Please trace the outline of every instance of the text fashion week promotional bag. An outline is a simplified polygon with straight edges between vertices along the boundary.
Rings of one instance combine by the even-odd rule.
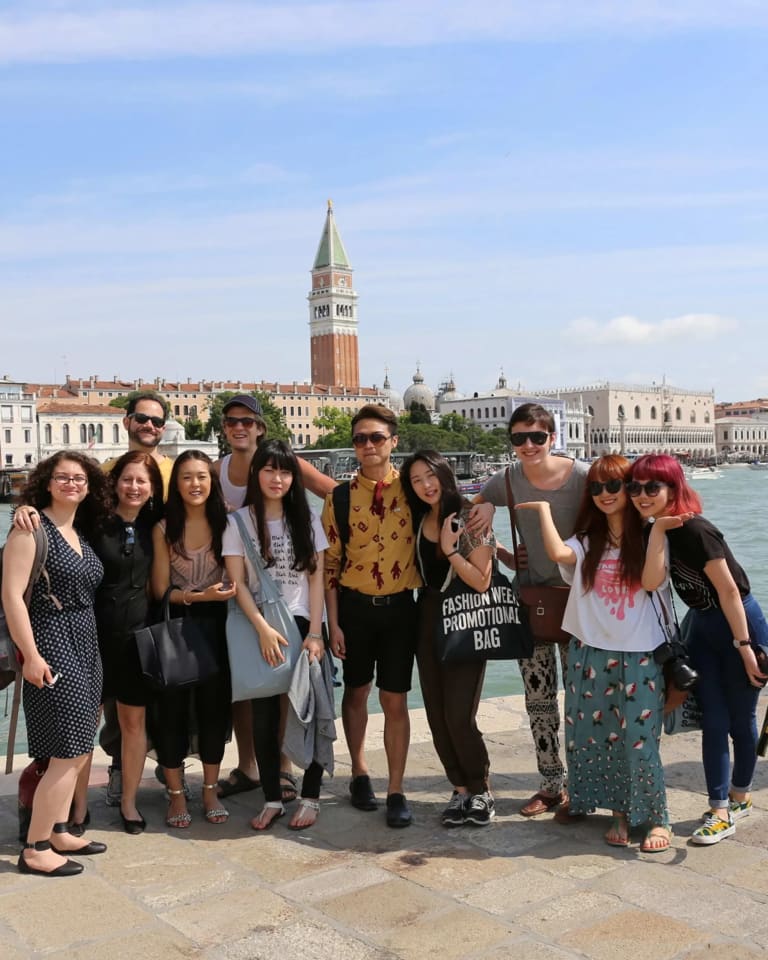
[[[517,573],[517,588],[522,604],[527,610],[530,630],[536,641],[566,644],[570,643],[570,635],[561,629],[570,589],[566,586],[543,586],[522,584],[520,573]],[[518,550],[514,496],[512,490],[509,466],[505,473],[508,506],[513,546],[513,553],[517,558]]]
[[[176,587],[170,586],[162,600],[163,621],[137,630],[134,634],[143,676],[154,689],[159,690],[186,687],[201,683],[219,672],[219,665],[215,652],[218,639],[218,623],[212,619],[189,617],[170,618],[170,592]]]
[[[235,599],[229,600],[226,631],[231,677],[233,702],[274,696],[288,692],[292,674],[303,644],[299,629],[282,596],[279,587],[271,577],[254,547],[242,517],[235,513],[231,515],[235,519],[246,554],[259,579],[260,591],[259,605],[262,615],[272,628],[288,641],[288,645],[280,648],[286,661],[274,668],[263,659],[256,629],[244,613]]]
[[[531,656],[533,651],[533,639],[527,626],[525,615],[516,593],[507,577],[500,571],[494,555],[490,586],[486,591],[480,592],[469,586],[450,569],[441,589],[439,608],[434,630],[435,655],[438,661],[445,664],[495,660],[523,659]],[[418,543],[422,534],[423,520],[418,529],[416,553],[422,576],[422,581],[426,582]]]

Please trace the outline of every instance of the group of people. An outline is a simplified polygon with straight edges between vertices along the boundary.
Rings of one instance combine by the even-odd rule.
[[[24,702],[30,755],[47,766],[37,788],[19,869],[30,874],[74,875],[83,867],[73,856],[103,853],[105,844],[83,841],[91,752],[103,703],[102,743],[110,748],[123,828],[136,835],[147,827],[136,801],[150,737],[168,799],[166,825],[181,830],[191,823],[183,761],[194,750],[203,764],[202,807],[207,823],[227,821],[226,796],[263,787],[264,805],[250,822],[256,831],[269,829],[299,792],[282,744],[288,706],[284,695],[232,703],[225,631],[228,607],[235,603],[259,637],[255,654],[274,667],[283,661],[285,640],[262,616],[257,575],[249,556],[254,549],[278,585],[302,636],[307,661],[322,661],[329,649],[343,670],[342,720],[351,762],[350,801],[358,810],[377,810],[365,752],[368,697],[375,680],[382,709],[387,767],[386,824],[406,828],[413,818],[403,789],[410,735],[407,701],[415,659],[429,726],[452,793],[440,817],[445,827],[487,826],[495,815],[487,752],[476,718],[485,672],[483,663],[445,665],[435,655],[433,636],[442,591],[456,576],[476,591],[487,590],[496,559],[515,569],[521,581],[542,585],[572,584],[563,625],[572,638],[568,647],[540,642],[520,665],[541,783],[519,812],[530,818],[552,810],[567,824],[601,807],[614,812],[606,841],[625,847],[632,827],[644,825],[643,849],[652,853],[670,846],[669,820],[659,746],[665,698],[664,673],[653,651],[663,643],[670,580],[691,611],[685,623],[703,718],[703,753],[710,808],[692,840],[712,844],[734,832],[734,820],[749,813],[755,760],[757,695],[766,678],[759,672],[752,643],[768,644],[768,626],[720,532],[700,516],[701,506],[676,461],[668,457],[604,457],[589,465],[551,454],[556,432],[550,412],[532,403],[516,409],[508,426],[517,461],[489,480],[474,504],[461,497],[449,461],[434,451],[416,451],[395,471],[391,458],[398,441],[396,416],[383,406],[366,405],[353,417],[351,440],[360,466],[353,480],[338,486],[279,441],[269,440],[257,399],[236,395],[223,408],[223,432],[232,452],[215,464],[200,451],[187,451],[172,462],[157,452],[168,412],[164,399],[150,392],[133,397],[126,411],[129,451],[103,469],[86,455],[64,450],[38,465],[31,477],[4,554],[3,604],[12,636],[23,658]],[[155,618],[162,599],[177,613],[205,620],[220,669],[193,689],[153,691],[142,674],[134,633]],[[317,820],[324,763],[314,757],[305,772],[290,827],[305,830]],[[497,543],[492,531],[493,506],[512,505],[522,542],[516,553]],[[47,577],[36,581],[28,610],[22,598],[32,569],[38,525],[48,538]],[[557,660],[564,676],[567,772],[560,756]],[[222,778],[220,766],[230,730],[238,743],[238,766]],[[321,518],[308,508],[306,489],[325,499]],[[735,745],[731,775],[728,736]]]

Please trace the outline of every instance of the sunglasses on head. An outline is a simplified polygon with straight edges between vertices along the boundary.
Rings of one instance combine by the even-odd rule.
[[[613,478],[604,482],[596,481],[591,481],[588,486],[589,492],[591,496],[596,497],[600,495],[605,490],[611,494],[616,494],[621,490],[624,483],[621,479]]]
[[[352,437],[353,446],[358,447],[364,447],[370,441],[376,447],[380,446],[390,439],[390,435],[380,432],[364,433],[355,433]]]
[[[529,440],[535,445],[540,446],[544,445],[551,435],[545,431],[529,431],[527,432],[515,432],[510,434],[510,441],[512,445],[517,447],[522,446]]]
[[[164,418],[156,416],[152,416],[142,413],[136,413],[129,414],[129,417],[135,420],[138,424],[143,425],[151,421],[152,426],[158,429],[162,428],[166,422]]]
[[[257,422],[254,417],[247,416],[241,417],[225,416],[223,419],[223,424],[228,427],[235,427],[239,424],[249,429],[253,427]]]
[[[666,484],[663,482],[654,480],[643,483],[633,480],[627,482],[626,486],[629,496],[635,498],[643,494],[650,497],[655,497]]]

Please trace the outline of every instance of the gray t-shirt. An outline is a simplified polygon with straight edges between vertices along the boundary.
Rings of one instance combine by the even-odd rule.
[[[576,520],[582,500],[589,464],[575,460],[566,482],[555,490],[543,490],[532,485],[524,475],[520,461],[511,464],[510,475],[513,495],[516,503],[535,501],[549,501],[555,526],[563,541],[573,535]],[[521,582],[543,585],[564,585],[557,564],[552,562],[546,553],[541,535],[539,517],[535,511],[516,511],[517,528],[520,538],[528,550],[528,571],[521,574]],[[501,470],[488,480],[481,492],[483,499],[498,507],[507,507],[507,496],[505,470]]]

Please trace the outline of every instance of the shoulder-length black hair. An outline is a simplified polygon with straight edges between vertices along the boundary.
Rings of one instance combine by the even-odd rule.
[[[182,467],[190,460],[196,460],[206,464],[210,477],[210,493],[205,503],[205,513],[211,532],[211,544],[217,563],[222,564],[222,537],[227,524],[227,510],[219,479],[213,468],[212,460],[203,451],[189,450],[184,452],[175,460],[170,478],[168,496],[166,503],[166,539],[170,546],[182,557],[187,557],[184,547],[184,531],[186,520],[186,509],[178,488],[178,478]]]
[[[624,482],[630,477],[631,463],[623,457],[618,455],[606,455],[593,462],[589,468],[582,502],[575,526],[579,540],[587,542],[582,569],[582,575],[585,591],[593,588],[599,564],[609,544],[609,532],[607,516],[596,505],[589,491],[589,484],[594,481],[620,480]],[[623,517],[623,528],[619,556],[619,574],[622,584],[628,587],[635,586],[640,583],[645,556],[645,548],[642,533],[642,522],[639,514],[631,505],[627,496]]]
[[[418,528],[419,521],[430,509],[429,505],[419,498],[413,488],[410,478],[410,472],[414,464],[419,461],[425,463],[438,479],[441,489],[439,516],[440,523],[451,513],[459,513],[467,501],[463,498],[458,489],[455,476],[449,462],[439,452],[429,449],[413,452],[404,462],[400,470],[400,479],[413,517],[414,529]]]
[[[137,464],[144,466],[149,476],[152,492],[150,498],[142,507],[137,517],[137,522],[151,526],[162,517],[164,504],[164,493],[162,476],[156,460],[152,455],[140,450],[130,450],[116,460],[108,475],[109,487],[112,500],[112,511],[116,509],[118,501],[117,494],[117,483],[124,470],[130,465]]]
[[[87,539],[92,539],[97,529],[110,513],[110,496],[108,480],[99,463],[93,458],[77,451],[61,450],[37,464],[29,478],[21,498],[23,504],[33,506],[40,511],[51,505],[52,498],[48,489],[55,471],[62,461],[70,461],[77,464],[86,476],[88,481],[88,493],[78,506],[74,519],[74,526],[81,535]]]
[[[317,565],[311,515],[297,457],[289,445],[282,441],[273,439],[260,443],[252,460],[244,505],[248,507],[255,526],[265,564],[269,567],[275,563],[266,519],[264,498],[259,483],[259,472],[267,466],[290,471],[292,478],[292,483],[282,499],[284,518],[290,536],[294,558],[292,568],[299,571],[315,572]]]

